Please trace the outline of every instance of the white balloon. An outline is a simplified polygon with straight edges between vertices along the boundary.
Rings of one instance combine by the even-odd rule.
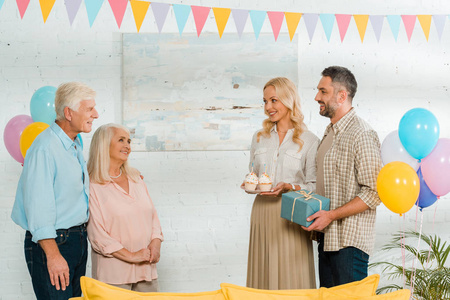
[[[381,146],[381,156],[382,160],[385,165],[391,162],[395,161],[399,161],[404,162],[411,166],[416,172],[420,165],[418,161],[409,154],[403,146],[401,142],[398,133],[398,129],[388,134],[384,140]]]

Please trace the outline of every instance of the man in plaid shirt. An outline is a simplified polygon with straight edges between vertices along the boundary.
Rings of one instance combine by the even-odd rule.
[[[317,153],[317,180],[316,193],[330,199],[330,211],[320,211],[309,217],[308,221],[315,220],[309,227],[304,229],[310,231],[318,231],[319,253],[319,274],[321,287],[330,287],[362,279],[367,276],[369,255],[374,248],[376,208],[381,202],[375,187],[378,174],[382,167],[378,135],[367,122],[358,117],[352,104],[357,88],[357,83],[353,74],[346,67],[332,66],[323,70],[321,79],[318,85],[318,92],[314,100],[320,104],[320,115],[330,118],[331,123],[327,127]]]

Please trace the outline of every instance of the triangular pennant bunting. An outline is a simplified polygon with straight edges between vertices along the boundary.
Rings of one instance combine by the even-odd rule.
[[[366,35],[369,19],[377,40],[379,44],[385,16],[395,41],[397,41],[400,29],[400,24],[403,22],[408,41],[410,42],[416,23],[416,19],[418,19],[426,40],[430,38],[431,23],[434,22],[439,40],[441,40],[447,17],[450,18],[450,14],[432,15],[419,14],[415,15],[388,15],[346,14],[285,12],[279,11],[250,10],[219,7],[212,7],[154,2],[150,0],[108,0],[119,30],[126,12],[128,3],[130,2],[138,33],[139,32],[147,13],[149,6],[151,5],[158,31],[161,34],[171,5],[175,16],[180,36],[183,32],[190,14],[192,12],[198,37],[200,36],[212,9],[214,16],[220,39],[222,37],[229,20],[230,14],[232,14],[238,36],[242,38],[249,14],[256,39],[258,39],[267,16],[270,22],[275,41],[277,41],[285,18],[289,36],[291,42],[296,33],[301,19],[303,18],[310,42],[312,41],[319,17],[328,42],[330,42],[335,21],[338,27],[341,43],[343,43],[353,16],[362,44]],[[84,0],[90,27],[92,27],[105,0]],[[78,13],[82,0],[64,0],[71,27]],[[57,0],[38,0],[45,24]],[[15,0],[20,14],[22,20],[31,0]],[[0,10],[4,4],[5,0],[0,0]]]
[[[213,10],[213,11],[215,18],[217,27],[218,29],[220,39],[221,38],[224,30],[228,21],[231,11],[231,9],[227,8],[218,8],[214,7]]]
[[[384,18],[384,16],[382,15],[371,15],[370,18],[369,17],[373,29],[378,42],[379,42],[381,34]]]
[[[387,15],[386,18],[387,16],[388,23],[391,29],[391,31],[394,37],[395,41],[397,41],[400,25],[401,19],[402,18],[398,15]]]
[[[243,31],[248,17],[249,12],[248,10],[238,9],[232,9],[231,11],[234,21],[239,37],[241,37]]]
[[[351,19],[351,15],[349,14],[336,14],[335,16],[339,31],[341,40],[342,43],[343,41],[345,36]]]
[[[67,11],[69,19],[70,24],[71,26],[77,14],[81,4],[82,0],[65,0],[66,11]]]
[[[417,19],[419,20],[421,26],[427,41],[428,41],[429,37],[430,30],[432,17],[431,15],[417,15]]]
[[[407,35],[408,39],[408,43],[410,41],[415,24],[416,20],[416,15],[402,15],[401,17],[403,21]]]
[[[306,14],[306,12],[303,16],[309,37],[311,43],[312,41],[312,40],[315,30],[318,21],[319,15],[317,14]]]
[[[113,12],[118,28],[120,28],[127,6],[128,2],[128,0],[108,0],[111,8]]]
[[[333,14],[320,14],[320,19],[325,33],[328,41],[330,41],[331,34],[333,29],[335,19],[335,15]]]
[[[158,29],[159,33],[161,33],[164,24],[169,10],[170,8],[170,4],[164,3],[159,3],[151,2],[151,6],[155,19]]]
[[[298,26],[300,20],[302,16],[302,13],[285,12],[285,17],[287,26],[290,37],[290,40],[291,42]]]
[[[185,26],[188,18],[191,11],[191,6],[187,5],[173,4],[173,8],[176,19],[176,20],[180,35],[181,36]]]
[[[268,11],[267,13],[269,20],[271,24],[272,30],[274,35],[275,41],[277,40],[281,27],[282,23],[284,19],[284,12],[276,12]]]
[[[90,25],[91,28],[93,24],[104,1],[105,0],[84,0],[87,12]]]
[[[19,11],[21,18],[22,19],[28,7],[30,0],[16,0],[16,1]]]
[[[262,11],[252,10],[250,12],[250,17],[254,31],[254,33],[257,40],[266,17],[266,11]]]
[[[365,35],[369,18],[369,15],[353,15],[360,37],[362,43],[364,40]]]
[[[211,8],[210,7],[196,6],[191,6],[192,11],[196,27],[198,37],[199,37],[209,14]]]
[[[130,0],[130,2],[137,29],[138,33],[144,20],[150,4],[150,2],[137,0]]]
[[[447,16],[445,15],[433,15],[433,19],[438,35],[439,40],[441,40],[441,35],[442,37],[443,30]]]
[[[54,5],[55,1],[56,0],[39,0],[42,14],[44,22],[45,23]]]

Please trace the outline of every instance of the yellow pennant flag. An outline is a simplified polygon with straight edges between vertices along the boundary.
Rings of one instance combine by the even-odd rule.
[[[289,33],[290,37],[291,42],[295,33],[302,15],[302,13],[285,12],[285,18]]]
[[[361,40],[361,42],[363,42],[366,31],[367,26],[369,18],[369,15],[353,15]]]
[[[427,40],[428,42],[430,30],[432,17],[431,15],[417,15],[417,17],[420,23],[424,33]]]
[[[231,9],[229,8],[220,8],[212,7],[215,18],[219,34],[220,39],[222,35],[228,21],[231,11]]]
[[[56,0],[39,0],[41,8],[41,10],[44,22],[45,23],[53,7]]]
[[[130,2],[132,9],[137,29],[138,33],[139,31],[141,26],[143,22],[149,7],[150,3],[150,2],[135,0],[130,0]]]

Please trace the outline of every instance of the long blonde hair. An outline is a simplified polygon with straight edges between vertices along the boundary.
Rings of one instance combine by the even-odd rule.
[[[264,86],[263,91],[269,86],[273,86],[277,94],[278,98],[288,109],[290,113],[290,120],[292,121],[294,128],[294,133],[292,139],[296,143],[300,146],[299,151],[300,151],[303,145],[303,141],[299,138],[306,129],[306,125],[304,123],[304,117],[301,111],[300,98],[298,94],[297,89],[295,85],[292,81],[287,78],[283,77],[277,77],[268,81]],[[265,137],[270,137],[270,132],[274,125],[276,124],[268,118],[263,121],[263,130],[257,133],[257,139],[258,143],[261,135]],[[268,115],[267,110],[264,114]]]
[[[87,165],[90,181],[95,183],[104,184],[112,181],[112,180],[109,174],[110,160],[110,145],[116,129],[121,129],[130,134],[129,130],[125,126],[118,124],[111,123],[100,126],[95,132],[91,141],[89,155],[89,159]],[[140,174],[138,170],[129,166],[127,160],[120,168],[124,174],[129,176],[134,182],[138,182]]]

